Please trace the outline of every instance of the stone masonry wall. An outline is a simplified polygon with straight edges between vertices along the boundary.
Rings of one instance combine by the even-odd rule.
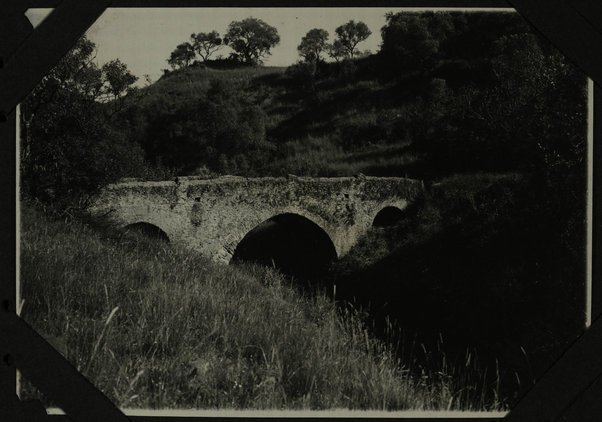
[[[237,245],[249,231],[270,218],[283,213],[293,213],[306,217],[324,230],[332,241],[339,257],[345,254],[370,227],[376,214],[385,207],[392,206],[403,209],[424,190],[421,181],[402,178],[351,177],[331,178],[308,178],[292,176],[285,178],[249,178],[225,176],[212,179],[178,178],[174,181],[149,182],[131,181],[110,185],[99,195],[91,209],[93,214],[106,215],[114,225],[123,226],[139,222],[150,223],[162,229],[169,237],[172,242],[182,243],[215,260],[228,262]]]

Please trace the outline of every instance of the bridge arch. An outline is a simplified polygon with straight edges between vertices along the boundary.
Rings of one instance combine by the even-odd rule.
[[[379,211],[374,218],[372,225],[374,227],[387,227],[392,226],[398,223],[402,220],[405,215],[404,209],[394,206],[388,205],[390,206],[386,206]]]
[[[257,225],[244,236],[237,246],[232,256],[231,262],[249,261],[279,268],[283,273],[305,280],[314,280],[325,274],[331,264],[337,257],[337,251],[331,238],[325,230],[309,218],[297,213],[286,212],[274,216]]]
[[[170,239],[166,232],[156,225],[145,221],[139,221],[134,223],[128,224],[123,227],[123,230],[126,235],[143,236],[148,238],[162,241],[166,243],[170,243]]]

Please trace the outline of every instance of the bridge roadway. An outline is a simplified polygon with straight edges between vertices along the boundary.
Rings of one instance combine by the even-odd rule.
[[[208,179],[189,177],[180,177],[170,181],[136,181],[128,180],[107,186],[97,197],[90,208],[92,215],[105,216],[110,224],[120,227],[141,223],[158,227],[168,238],[170,242],[183,244],[217,261],[229,262],[243,238],[254,229],[278,216],[289,215],[299,216],[307,223],[328,235],[338,258],[344,255],[372,225],[377,214],[383,210],[404,209],[423,192],[423,185],[421,181],[404,178],[384,177],[370,177],[361,175],[356,177],[314,178],[296,176],[253,178],[226,176]]]

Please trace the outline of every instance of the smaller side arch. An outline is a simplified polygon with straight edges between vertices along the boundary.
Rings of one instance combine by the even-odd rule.
[[[151,239],[156,240],[162,241],[166,243],[170,243],[170,239],[166,232],[159,227],[153,224],[144,221],[140,221],[135,223],[129,224],[123,227],[123,231],[126,236],[138,237],[138,236]]]
[[[394,206],[386,206],[379,211],[376,215],[371,226],[376,227],[380,227],[380,228],[393,226],[397,224],[404,218],[405,214],[404,210]]]

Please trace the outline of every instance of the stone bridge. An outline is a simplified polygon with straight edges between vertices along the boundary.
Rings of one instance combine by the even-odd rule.
[[[320,236],[330,242],[335,258],[345,255],[357,241],[373,224],[379,213],[400,212],[423,191],[423,182],[404,178],[384,178],[363,176],[331,178],[309,178],[292,176],[279,178],[249,178],[225,176],[211,179],[181,177],[171,181],[126,181],[107,186],[96,199],[91,208],[92,215],[106,216],[111,224],[121,227],[144,224],[149,227],[155,226],[171,242],[185,245],[217,261],[229,262],[244,238],[263,224],[274,222],[281,216],[294,216],[299,223],[304,224],[302,232],[314,230]]]

